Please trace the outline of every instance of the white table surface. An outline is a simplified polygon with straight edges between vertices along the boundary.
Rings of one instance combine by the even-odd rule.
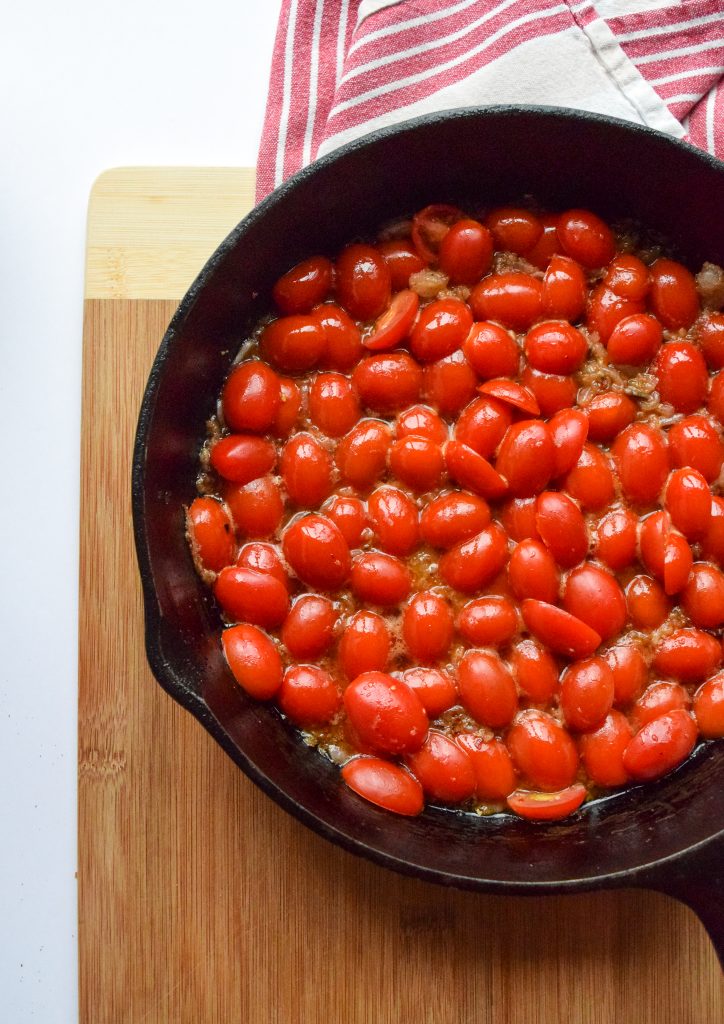
[[[0,674],[0,1017],[8,1024],[67,1024],[77,1019],[76,886],[76,742],[79,453],[82,304],[86,206],[91,185],[101,170],[120,165],[254,165],[260,136],[279,0],[129,0],[113,5],[90,0],[6,4],[0,38],[0,414],[7,461],[0,510],[3,543],[0,624],[2,655]]]

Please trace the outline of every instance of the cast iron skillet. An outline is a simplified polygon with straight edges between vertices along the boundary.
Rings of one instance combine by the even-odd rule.
[[[508,202],[529,192],[553,210],[585,205],[608,217],[631,215],[664,232],[693,268],[706,259],[724,264],[724,164],[656,132],[612,119],[553,108],[493,107],[435,114],[381,131],[348,145],[296,175],[246,217],[215,252],[187,294],[166,333],[151,372],[140,414],[133,464],[133,509],[136,543],[145,600],[147,654],[154,673],[165,690],[196,717],[243,770],[280,805],[323,836],[386,867],[438,883],[489,892],[520,894],[568,893],[599,888],[635,886],[660,890],[688,903],[701,918],[724,958],[724,744],[701,746],[687,764],[663,780],[588,805],[565,823],[531,824],[503,814],[484,819],[430,807],[417,819],[398,818],[363,801],[342,786],[338,769],[310,751],[271,706],[245,698],[220,656],[218,611],[194,571],[184,537],[184,506],[193,500],[198,451],[221,384],[249,324],[265,309],[273,281],[300,258],[319,252],[332,254],[353,237],[371,231],[385,219],[437,202]]]

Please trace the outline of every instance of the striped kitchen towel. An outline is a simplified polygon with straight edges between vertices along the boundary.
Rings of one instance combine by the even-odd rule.
[[[505,103],[530,103],[562,106],[608,114],[662,130],[724,158],[724,0],[583,0],[458,0],[282,0],[257,171],[257,199],[261,198],[302,166],[344,143],[383,126],[439,109]]]

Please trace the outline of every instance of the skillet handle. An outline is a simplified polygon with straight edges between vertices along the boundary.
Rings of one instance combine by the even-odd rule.
[[[724,833],[677,860],[670,866],[660,867],[644,881],[644,885],[673,897],[687,905],[699,918],[708,932],[717,953],[721,965],[724,970]]]

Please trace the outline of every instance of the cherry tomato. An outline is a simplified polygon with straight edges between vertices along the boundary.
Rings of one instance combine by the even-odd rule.
[[[657,502],[669,471],[669,457],[665,439],[661,431],[644,423],[633,423],[619,434],[612,447],[612,451],[623,493],[630,502],[644,506],[651,505]]]
[[[283,371],[289,373],[300,373],[310,369],[317,364],[326,347],[324,332],[316,316],[309,314],[295,314],[272,321],[264,329],[260,337],[260,351],[264,359]]]
[[[586,278],[580,264],[565,256],[553,255],[543,278],[543,314],[553,319],[575,322],[581,317],[585,309],[587,290]]]
[[[322,328],[325,344],[320,363],[328,368],[340,371],[346,371],[352,368],[358,361],[363,351],[360,329],[345,310],[334,304],[328,303],[316,307],[312,314]]]
[[[703,563],[695,563],[692,567],[690,575],[681,595],[681,604],[694,625],[701,628],[714,629],[724,624],[724,574],[716,567]]]
[[[631,713],[631,719],[637,730],[661,715],[677,708],[688,709],[691,705],[691,699],[685,689],[678,683],[664,682],[656,682],[649,686],[634,704]]]
[[[677,594],[685,587],[693,564],[693,557],[691,549],[682,535],[671,531],[666,541],[664,556],[664,591],[669,595]]]
[[[722,659],[722,651],[719,643],[709,634],[698,629],[686,628],[675,631],[660,642],[655,651],[652,667],[656,672],[673,678],[685,683],[698,682],[710,675],[719,667]]]
[[[324,301],[331,287],[333,278],[333,266],[327,258],[320,256],[315,256],[300,262],[278,279],[272,290],[272,298],[284,314],[298,314],[310,312],[315,305]]]
[[[457,690],[453,679],[446,673],[433,668],[425,667],[417,667],[406,671],[403,675],[404,681],[418,696],[429,718],[433,720],[450,708],[457,702]]]
[[[312,422],[325,434],[332,437],[339,437],[345,434],[356,424],[360,417],[360,405],[353,386],[347,377],[338,373],[323,373],[316,376],[311,386],[309,394],[309,411]]]
[[[542,793],[523,790],[518,790],[510,794],[507,799],[508,807],[523,819],[544,821],[559,820],[568,816],[578,809],[585,799],[586,791],[582,784],[576,784],[554,793]]]
[[[490,396],[531,416],[536,416],[540,414],[540,410],[537,400],[530,389],[520,384],[505,378],[489,380],[479,387],[478,391],[485,395]]]
[[[706,739],[722,738],[724,734],[724,674],[719,673],[701,685],[694,695],[694,712],[701,736]]]
[[[497,801],[505,799],[516,786],[516,775],[511,758],[504,744],[498,739],[487,740],[474,733],[460,733],[456,738],[457,743],[467,754],[474,773],[475,781],[475,794],[479,800]]]
[[[353,679],[365,672],[385,669],[388,661],[391,643],[388,629],[383,619],[376,613],[364,610],[358,612],[349,619],[341,636],[338,653],[339,664],[348,679]]]
[[[191,504],[186,515],[186,527],[192,542],[192,548],[204,569],[214,572],[218,572],[233,561],[235,548],[233,528],[227,512],[223,505],[213,497],[197,497]]]
[[[663,334],[661,324],[652,316],[641,312],[625,316],[616,323],[608,336],[607,349],[609,361],[616,364],[637,366],[647,364],[655,357],[661,345]]]
[[[219,573],[214,586],[214,594],[228,619],[232,621],[244,621],[269,628],[280,625],[286,617],[289,607],[289,597],[287,587],[276,577],[244,567],[236,566],[228,566]]]
[[[720,423],[724,424],[724,372],[721,372],[711,379],[711,385],[707,408],[710,413],[718,419]]]
[[[648,678],[648,668],[644,657],[639,647],[633,644],[623,644],[609,648],[605,653],[604,657],[612,671],[614,679],[614,701],[617,706],[627,706],[636,698],[643,688]]]
[[[650,300],[653,311],[665,328],[672,330],[691,327],[699,313],[699,299],[694,278],[688,269],[681,264],[669,259],[662,258],[655,261],[651,268],[651,279]]]
[[[431,301],[421,312],[410,335],[410,350],[417,361],[425,363],[434,362],[450,355],[462,346],[473,324],[472,315],[467,305],[457,298],[443,298]]]
[[[542,314],[543,303],[542,292],[542,284],[537,278],[519,271],[511,271],[502,273],[489,275],[472,290],[469,301],[476,320],[493,320],[508,328],[518,331],[527,330]]]
[[[505,503],[500,511],[500,521],[511,539],[518,542],[528,539],[541,540],[536,523],[536,497],[524,499],[512,499]]]
[[[415,505],[405,493],[394,487],[384,486],[375,490],[368,500],[368,516],[372,527],[383,550],[394,555],[406,555],[416,547],[419,541],[418,511]]]
[[[420,749],[424,742],[428,731],[428,720],[419,698],[404,682],[380,671],[367,671],[356,677],[344,691],[344,705],[353,728],[363,742],[378,751],[396,755],[410,753]]]
[[[236,564],[241,567],[250,569],[273,576],[277,579],[289,590],[290,586],[290,580],[277,551],[276,547],[270,544],[255,541],[244,545],[239,554]]]
[[[688,414],[705,404],[708,386],[708,375],[704,359],[699,349],[689,342],[668,342],[663,345],[659,351],[653,371],[658,381],[658,388],[662,401],[671,404],[676,411]]]
[[[359,362],[352,374],[352,380],[364,405],[375,411],[385,413],[393,412],[417,401],[422,385],[422,369],[407,353],[394,352],[373,355]]]
[[[575,778],[578,766],[578,757],[575,745],[567,731],[545,712],[529,709],[518,714],[508,733],[506,743],[516,769],[532,784],[544,790],[554,791],[572,784]]]
[[[359,555],[353,560],[351,575],[351,588],[359,600],[371,604],[383,606],[399,605],[407,596],[411,587],[411,574],[405,564],[393,556],[374,551],[368,551]]]
[[[485,458],[489,457],[495,451],[512,421],[512,413],[509,407],[495,399],[487,396],[482,396],[469,403],[461,413],[455,425],[455,438]]]
[[[517,375],[520,359],[520,350],[514,338],[500,325],[488,322],[480,322],[473,325],[462,346],[466,358],[480,379],[489,379],[499,377],[512,377]]]
[[[586,443],[583,448],[577,464],[563,480],[563,489],[580,503],[584,509],[599,510],[609,504],[614,496],[614,480],[606,454],[593,445]]]
[[[599,727],[582,735],[580,741],[580,751],[581,759],[588,775],[595,784],[606,787],[623,785],[630,779],[623,763],[623,754],[633,735],[630,723],[620,711],[612,710]]]
[[[711,511],[711,493],[705,478],[696,469],[686,468],[672,471],[667,482],[664,498],[664,504],[671,517],[673,525],[691,540],[698,540],[707,532]]]
[[[386,810],[405,816],[416,816],[423,810],[424,802],[423,790],[418,781],[401,767],[384,760],[370,756],[358,756],[347,762],[340,771],[346,784],[357,794],[372,803]]]
[[[307,514],[293,521],[285,530],[282,541],[285,558],[298,577],[307,584],[321,590],[336,590],[345,583],[350,574],[351,560],[348,546],[337,526],[330,519],[317,514]]]
[[[533,327],[527,332],[524,344],[524,351],[529,364],[540,372],[562,375],[571,374],[580,368],[588,352],[588,345],[581,332],[565,321],[548,320]]]
[[[609,665],[602,657],[593,657],[573,663],[564,673],[561,680],[561,706],[568,726],[577,731],[584,732],[598,727],[610,712],[614,698],[614,677]]]
[[[575,403],[578,389],[576,379],[571,376],[544,373],[526,364],[521,376],[521,380],[526,388],[532,393],[539,408],[540,414],[545,417],[550,417],[563,409],[567,409]]]
[[[696,325],[696,338],[708,365],[712,369],[718,370],[724,368],[724,313],[717,313],[711,312],[699,319]]]
[[[455,589],[465,593],[472,593],[485,586],[495,578],[505,565],[508,557],[508,552],[505,534],[496,525],[490,525],[475,536],[452,547],[441,557],[439,564],[439,573],[444,582]]]
[[[439,445],[428,438],[409,435],[394,442],[390,450],[389,462],[392,473],[402,482],[415,491],[422,493],[433,490],[440,484],[445,468],[445,460]]]
[[[449,604],[439,595],[431,591],[424,591],[414,595],[403,610],[402,629],[403,637],[408,650],[414,659],[421,662],[432,662],[446,656],[453,636],[453,616]]]
[[[219,440],[211,449],[210,458],[211,466],[225,479],[244,484],[269,472],[276,461],[276,452],[272,442],[253,435],[232,434]]]
[[[358,489],[365,489],[372,485],[384,472],[391,440],[391,431],[388,425],[372,419],[363,419],[340,441],[335,454],[335,462],[343,480]]]
[[[599,217],[591,211],[582,209],[572,209],[560,215],[557,227],[558,238],[565,252],[571,257],[587,268],[601,267],[610,262],[615,253],[615,243],[613,234],[607,224]]]
[[[274,436],[280,438],[287,437],[296,424],[301,405],[302,398],[300,390],[294,381],[289,378],[280,378],[280,401],[272,427]]]
[[[377,242],[376,248],[382,256],[390,272],[392,290],[397,291],[408,288],[411,275],[425,269],[426,263],[418,253],[411,241],[404,239],[396,239]]]
[[[557,601],[559,586],[559,573],[552,555],[544,544],[537,540],[527,539],[519,543],[512,552],[508,568],[508,577],[512,591],[519,599],[532,598],[552,604]]]
[[[435,411],[425,405],[414,405],[398,415],[396,423],[395,434],[396,438],[400,440],[411,435],[428,439],[438,444],[442,444],[448,437],[448,430],[446,425]]]
[[[543,223],[537,216],[524,208],[512,207],[501,207],[492,211],[486,218],[486,224],[493,237],[497,249],[511,252],[521,255],[529,252],[539,240],[543,232]]]
[[[720,565],[724,565],[724,501],[717,497],[712,497],[711,516],[707,532],[701,544],[702,553],[704,557],[718,561]]]
[[[541,538],[548,548],[559,565],[564,568],[570,568],[583,560],[588,552],[589,540],[585,521],[577,505],[565,494],[558,492],[542,492],[537,500],[536,525]]]
[[[222,645],[227,663],[237,683],[251,696],[259,700],[269,700],[276,694],[282,684],[282,665],[279,652],[269,637],[254,625],[241,624],[225,629],[222,634]]]
[[[612,574],[590,563],[585,563],[568,574],[563,596],[563,607],[572,615],[584,622],[594,630],[604,639],[614,636],[622,629],[627,617],[626,601],[620,585]]]
[[[519,626],[516,607],[507,597],[489,596],[468,602],[463,608],[458,618],[457,625],[458,630],[467,642],[476,646],[499,646],[508,643],[518,630]]]
[[[672,603],[659,583],[650,576],[640,575],[632,578],[626,587],[626,596],[628,613],[635,628],[643,631],[647,631],[658,628],[665,620],[671,611]]]
[[[363,531],[367,524],[367,519],[364,505],[358,498],[334,495],[323,509],[324,514],[338,527],[348,545],[351,549],[360,546]]]
[[[619,253],[611,260],[604,277],[604,283],[609,289],[622,297],[640,301],[645,298],[649,290],[650,282],[648,269],[641,259],[629,253]]]
[[[662,581],[664,576],[664,560],[667,540],[671,532],[671,523],[670,516],[665,511],[660,510],[645,518],[641,523],[640,536],[640,543],[641,559],[648,572]]]
[[[496,499],[505,494],[508,488],[505,480],[489,462],[471,448],[457,440],[448,442],[445,449],[445,461],[448,473],[460,486],[490,499]]]
[[[491,264],[493,249],[493,238],[488,228],[474,220],[464,219],[452,225],[443,237],[439,247],[438,258],[439,266],[449,278],[451,284],[474,285],[487,272]]]
[[[637,411],[637,405],[623,392],[609,391],[596,394],[584,408],[589,421],[588,436],[594,441],[610,442],[623,430],[633,422]]]
[[[534,703],[546,703],[557,693],[559,685],[559,676],[557,664],[548,650],[533,639],[528,638],[518,643],[511,652],[511,667],[518,686]]]
[[[420,519],[420,532],[424,541],[434,547],[447,548],[468,540],[480,532],[490,521],[490,511],[486,502],[476,495],[463,492],[453,492],[435,498],[424,507]]]
[[[380,351],[394,348],[402,342],[411,332],[417,316],[419,307],[419,298],[416,292],[406,289],[394,294],[389,306],[376,320],[373,332],[363,340],[363,345],[367,348],[374,351]]]
[[[328,497],[332,489],[332,461],[330,455],[311,434],[301,433],[295,435],[285,444],[280,461],[280,469],[284,484],[291,500],[300,508],[316,508]]]
[[[618,295],[603,284],[599,284],[592,289],[587,302],[586,324],[589,331],[598,333],[601,342],[607,345],[613,332],[619,324],[627,318],[644,313],[645,309],[645,302],[624,298]]]
[[[284,622],[281,635],[282,641],[292,657],[298,660],[313,660],[323,655],[332,643],[337,614],[330,600],[318,594],[303,594],[296,599]]]
[[[470,759],[465,751],[453,741],[440,732],[430,731],[422,747],[416,752],[407,756],[406,763],[421,784],[426,795],[433,801],[456,804],[469,799],[475,791],[476,778]]]
[[[362,321],[372,321],[383,312],[389,303],[391,290],[391,275],[386,263],[378,251],[372,246],[358,243],[348,246],[340,253],[336,263],[336,292],[339,302],[354,319]]]
[[[533,599],[527,599],[522,602],[521,609],[524,621],[529,631],[554,652],[575,659],[585,658],[593,654],[602,641],[600,635],[582,620],[564,610],[549,603]]]
[[[459,412],[475,395],[478,378],[461,350],[434,363],[429,364],[424,368],[422,390],[426,401],[436,409],[441,416],[449,417],[456,416]]]
[[[543,490],[551,478],[553,472],[555,451],[548,425],[539,420],[522,420],[512,425],[508,430],[501,444],[496,462],[496,469],[507,481],[510,492],[515,497],[529,497]]]
[[[689,713],[679,708],[664,714],[645,725],[632,739],[624,752],[623,765],[630,777],[638,781],[646,781],[661,777],[674,769],[690,754],[696,742],[697,728]]]
[[[533,247],[525,253],[526,260],[539,269],[545,270],[554,255],[562,253],[557,231],[559,215],[545,215],[538,219],[542,227],[542,232]]]
[[[464,219],[464,214],[457,207],[443,204],[433,204],[416,213],[413,219],[412,236],[416,249],[427,262],[434,262],[437,258],[441,243],[449,228],[458,221]]]
[[[253,481],[245,485],[229,485],[224,491],[224,496],[232,517],[237,534],[244,537],[263,539],[275,533],[281,522],[284,506],[278,486],[271,477],[266,476]]]
[[[556,412],[549,421],[548,426],[554,446],[554,455],[553,478],[555,479],[569,472],[577,463],[581,456],[588,432],[588,418],[580,409],[563,409]]]
[[[706,481],[710,483],[718,478],[724,459],[724,448],[717,432],[708,419],[702,416],[690,416],[679,421],[670,428],[668,435],[669,453],[673,465],[679,467],[690,467],[700,472]]]
[[[261,433],[267,431],[274,423],[280,402],[280,379],[269,366],[259,361],[247,361],[233,368],[224,386],[222,393],[222,409],[225,422],[233,431]]]
[[[594,552],[596,557],[611,569],[618,571],[633,563],[636,559],[638,519],[628,508],[620,508],[607,513],[598,523]]]
[[[458,666],[458,683],[461,701],[465,707],[477,721],[492,728],[503,727],[511,721],[517,710],[518,702],[515,683],[509,670],[501,659],[495,654],[476,650],[465,653]]]
[[[310,665],[289,666],[285,671],[278,697],[281,710],[297,725],[302,727],[327,723],[333,718],[341,706],[342,696],[338,686],[327,672],[318,667]]]

